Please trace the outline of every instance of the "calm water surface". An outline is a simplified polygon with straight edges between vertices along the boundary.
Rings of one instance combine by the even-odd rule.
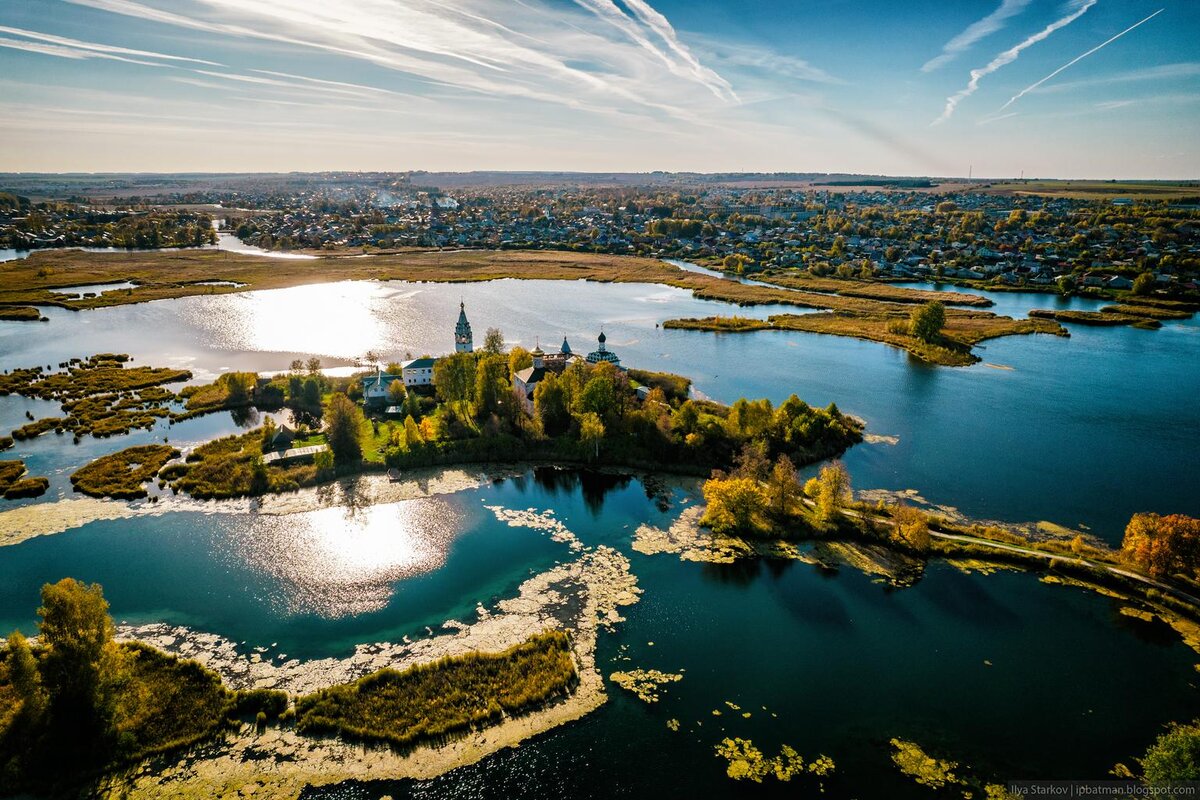
[[[1112,600],[1079,590],[1045,585],[1029,574],[966,575],[936,564],[916,587],[893,591],[849,570],[828,574],[801,563],[762,561],[717,567],[634,553],[629,540],[639,523],[666,526],[694,498],[694,487],[673,490],[664,509],[640,480],[543,470],[464,492],[398,503],[353,505],[280,517],[212,508],[97,522],[0,550],[0,629],[32,629],[39,585],[66,575],[102,583],[118,620],[168,621],[300,659],[344,655],[359,643],[425,636],[448,619],[472,620],[476,606],[513,595],[523,580],[573,555],[539,531],[500,524],[486,506],[554,511],[587,545],[610,544],[628,555],[645,594],[615,633],[600,636],[601,671],[634,667],[686,672],[657,705],[646,705],[617,689],[604,708],[575,724],[432,782],[325,792],[335,797],[503,797],[524,795],[598,797],[742,796],[748,787],[728,781],[712,748],[724,736],[748,736],[772,756],[786,742],[808,757],[825,752],[839,764],[826,796],[923,796],[891,770],[886,743],[892,735],[915,739],[993,777],[1102,777],[1113,763],[1141,752],[1165,722],[1200,715],[1195,654],[1165,627],[1123,617]],[[100,351],[131,352],[137,364],[187,367],[202,381],[231,369],[274,370],[313,354],[338,367],[372,350],[390,359],[449,350],[458,303],[464,301],[478,340],[495,325],[512,344],[558,346],[565,334],[576,351],[589,351],[601,326],[625,365],[679,372],[716,400],[796,394],[816,405],[834,402],[898,443],[857,445],[844,457],[858,488],[911,489],[977,517],[1084,524],[1114,542],[1133,510],[1200,514],[1200,472],[1194,465],[1200,325],[1168,322],[1160,331],[1074,328],[1072,338],[1012,336],[979,350],[986,363],[963,369],[929,367],[880,344],[791,332],[726,335],[662,330],[665,318],[730,313],[766,316],[789,307],[734,308],[659,286],[503,280],[463,285],[357,282],[197,297],[83,312],[47,309],[49,324],[0,323],[0,368],[49,364]],[[53,480],[46,503],[68,495],[67,474],[96,455],[147,441],[198,442],[257,423],[223,414],[109,440],[45,436],[7,452]],[[51,403],[0,397],[0,428],[58,412]],[[758,794],[787,797],[817,789],[805,783],[754,787]],[[995,295],[1013,308],[1047,307],[1053,298]],[[726,699],[752,714],[731,713]]]

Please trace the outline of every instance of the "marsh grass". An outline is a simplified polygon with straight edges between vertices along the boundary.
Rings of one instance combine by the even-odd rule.
[[[0,462],[0,495],[6,499],[13,499],[35,497],[45,493],[49,486],[48,478],[37,476],[25,477],[26,467],[23,461],[17,460],[5,460]]]
[[[475,653],[443,659],[399,672],[387,668],[349,684],[337,686],[296,699],[297,730],[309,734],[334,733],[354,739],[383,742],[402,749],[424,743],[441,742],[454,735],[499,722],[503,717],[529,711],[570,692],[579,681],[567,633],[549,630],[498,654]]]
[[[128,448],[96,459],[72,474],[70,480],[75,490],[88,496],[121,499],[134,499],[148,496],[144,484],[152,480],[168,461],[179,456],[181,452],[168,445],[144,445]]]

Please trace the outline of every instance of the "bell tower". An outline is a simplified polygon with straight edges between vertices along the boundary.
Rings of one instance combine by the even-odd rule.
[[[460,314],[455,329],[455,352],[464,352],[468,353],[473,352],[473,338],[470,324],[465,313],[465,302],[460,301]]]

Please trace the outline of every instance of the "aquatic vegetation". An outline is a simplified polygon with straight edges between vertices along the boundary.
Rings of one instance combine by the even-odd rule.
[[[60,364],[59,371],[47,371],[40,367],[16,369],[0,375],[0,395],[17,394],[59,402],[66,417],[36,420],[14,431],[12,435],[17,439],[33,438],[52,429],[59,432],[70,431],[77,437],[86,434],[101,437],[127,433],[136,428],[152,428],[156,420],[171,415],[165,406],[176,397],[161,385],[191,379],[191,373],[185,370],[147,367],[128,367],[129,356],[123,354],[103,353],[83,359],[75,358]]]
[[[672,718],[667,721],[666,725],[669,730],[676,732],[680,730],[680,723],[678,719]]]
[[[494,654],[477,653],[443,659],[401,672],[386,669],[363,678],[352,684],[333,687],[297,699],[296,707],[297,729],[303,733],[335,733],[360,739],[382,741],[401,748],[427,741],[441,741],[447,736],[496,722],[504,715],[518,714],[569,692],[578,679],[567,633],[549,630],[503,652]]]
[[[179,456],[181,452],[168,445],[145,445],[128,448],[96,459],[75,472],[69,478],[76,491],[95,497],[105,497],[117,499],[133,499],[148,496],[144,484],[153,479],[168,461]]]
[[[49,488],[49,482],[47,478],[39,476],[25,477],[26,467],[23,461],[17,460],[0,460],[0,495],[7,499],[15,499],[40,496]]]
[[[1030,318],[1102,327],[1129,325],[1136,327],[1156,328],[1161,327],[1161,323],[1145,314],[1133,315],[1121,313],[1115,313],[1107,309],[1098,311],[1033,309],[1029,313]]]
[[[929,755],[915,742],[893,738],[889,741],[893,748],[892,761],[899,770],[920,784],[935,789],[940,789],[950,784],[957,784],[962,782],[953,772],[958,766],[956,762],[938,759]]]
[[[762,330],[802,331],[845,336],[879,342],[906,350],[924,361],[945,366],[967,366],[981,361],[970,348],[984,340],[1006,336],[1038,333],[1068,336],[1068,332],[1054,320],[1054,312],[1030,317],[1048,317],[1019,320],[986,312],[948,310],[946,316],[946,324],[936,342],[925,341],[910,334],[907,329],[908,308],[901,305],[889,309],[886,304],[864,300],[858,300],[874,307],[864,310],[839,310],[821,313],[772,315],[765,320],[721,316],[668,320],[663,323],[664,328],[738,333]]]
[[[751,740],[737,737],[731,738],[727,737],[715,747],[717,756],[728,760],[726,774],[733,780],[748,780],[761,784],[764,778],[771,776],[782,782],[789,782],[795,777],[805,774],[824,777],[834,773],[835,763],[828,756],[820,755],[806,766],[803,759],[795,749],[788,745],[782,745],[778,756],[768,758]]]
[[[648,703],[656,703],[659,699],[659,694],[663,687],[670,683],[682,680],[683,675],[678,673],[667,673],[652,669],[634,669],[636,670],[614,672],[608,678],[624,689],[631,692],[641,700]]]
[[[243,434],[220,438],[201,445],[188,454],[184,463],[170,466],[162,472],[162,478],[170,484],[173,490],[185,492],[198,499],[223,499],[261,495],[270,492],[294,491],[302,486],[309,486],[317,483],[317,467],[311,464],[294,463],[285,465],[265,464],[262,458],[263,427]]]
[[[43,319],[40,312],[37,308],[30,306],[0,306],[0,320],[9,321],[39,321]]]

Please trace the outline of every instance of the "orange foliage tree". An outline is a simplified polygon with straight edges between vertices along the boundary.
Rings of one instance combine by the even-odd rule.
[[[1121,552],[1130,561],[1157,577],[1180,573],[1193,576],[1200,567],[1200,520],[1180,514],[1162,515],[1151,513],[1139,513],[1133,515],[1126,529]]]

